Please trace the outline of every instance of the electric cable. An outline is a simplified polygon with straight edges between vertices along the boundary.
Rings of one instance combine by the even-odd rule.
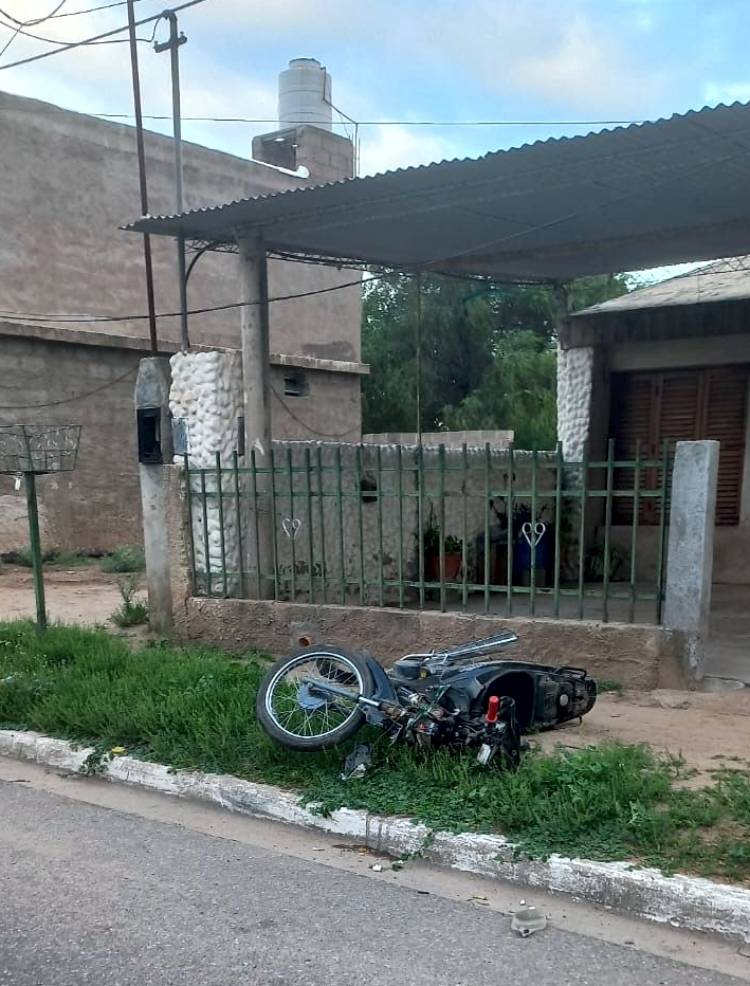
[[[16,27],[14,37],[18,35],[49,44],[57,45],[66,44],[66,42],[60,39],[53,39],[31,33]],[[129,43],[129,38],[111,38],[102,40],[86,42],[88,46],[124,43]],[[155,37],[158,26],[158,21],[154,23],[152,35],[150,38],[136,38],[138,42],[152,43]],[[4,22],[0,17],[0,25],[12,30],[12,25]],[[10,42],[4,49],[0,50],[0,57],[7,48]],[[5,13],[0,9],[0,15]]]
[[[27,26],[32,26],[36,24],[41,23],[55,15],[63,7],[67,0],[59,0],[54,9],[45,17],[34,19],[24,22],[18,21],[14,18],[9,18],[18,25],[11,36],[0,50],[0,58],[6,52],[20,34],[26,33],[21,29]]]
[[[133,376],[138,367],[131,367],[126,373],[97,387],[90,391],[70,397],[48,402],[33,404],[0,405],[0,410],[25,410],[51,407],[69,403],[84,399],[92,396]]]
[[[331,433],[320,431],[312,427],[293,411],[274,386],[271,383],[271,389],[275,397],[293,419],[310,433],[319,437],[324,438],[338,439],[350,434],[357,430],[355,425],[343,431]]]
[[[51,51],[43,52],[0,66],[0,70],[5,70],[37,61],[57,54],[66,51],[94,43],[121,33],[128,30],[128,24],[121,26],[83,40],[63,44]],[[178,12],[204,2],[206,0],[187,0],[183,3],[171,8],[172,12]],[[135,27],[163,19],[163,11],[157,14],[135,21]]]

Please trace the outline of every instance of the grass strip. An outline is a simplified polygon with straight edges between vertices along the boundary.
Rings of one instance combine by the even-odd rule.
[[[123,747],[132,755],[176,767],[224,773],[299,790],[306,800],[320,803],[324,812],[344,806],[407,816],[440,830],[500,832],[517,843],[522,854],[542,858],[554,852],[600,860],[630,860],[637,864],[743,882],[750,882],[750,774],[740,770],[717,770],[712,785],[696,790],[679,785],[686,773],[679,759],[660,755],[647,747],[610,743],[584,749],[528,754],[515,773],[477,767],[472,757],[445,750],[425,754],[404,746],[392,746],[374,731],[374,763],[365,778],[342,783],[339,774],[348,746],[318,754],[291,753],[272,743],[261,730],[254,713],[255,694],[266,667],[261,655],[247,655],[240,661],[212,648],[159,646],[131,651],[123,641],[103,631],[56,625],[40,636],[30,621],[0,623],[0,727],[29,729],[106,748]]]

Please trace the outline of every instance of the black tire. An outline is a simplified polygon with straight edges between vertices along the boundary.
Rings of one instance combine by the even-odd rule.
[[[316,647],[310,647],[280,659],[273,664],[261,682],[256,701],[256,715],[263,728],[270,737],[286,748],[299,751],[320,751],[334,746],[353,736],[365,722],[364,714],[360,708],[353,709],[352,714],[339,726],[323,735],[306,737],[290,733],[279,726],[270,713],[267,704],[269,690],[285,669],[304,657],[339,658],[349,663],[359,677],[361,684],[361,694],[370,697],[374,694],[375,688],[372,675],[365,660],[342,649],[323,645]]]

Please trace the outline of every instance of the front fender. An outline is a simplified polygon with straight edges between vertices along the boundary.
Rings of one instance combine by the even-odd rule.
[[[397,703],[397,696],[391,682],[382,666],[373,658],[367,656],[366,660],[368,667],[372,675],[375,686],[375,693],[371,697],[377,700],[383,700]]]

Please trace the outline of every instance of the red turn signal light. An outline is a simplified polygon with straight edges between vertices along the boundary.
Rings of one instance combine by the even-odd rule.
[[[500,698],[497,696],[491,696],[489,700],[486,716],[486,723],[494,723],[497,721],[500,702]]]

